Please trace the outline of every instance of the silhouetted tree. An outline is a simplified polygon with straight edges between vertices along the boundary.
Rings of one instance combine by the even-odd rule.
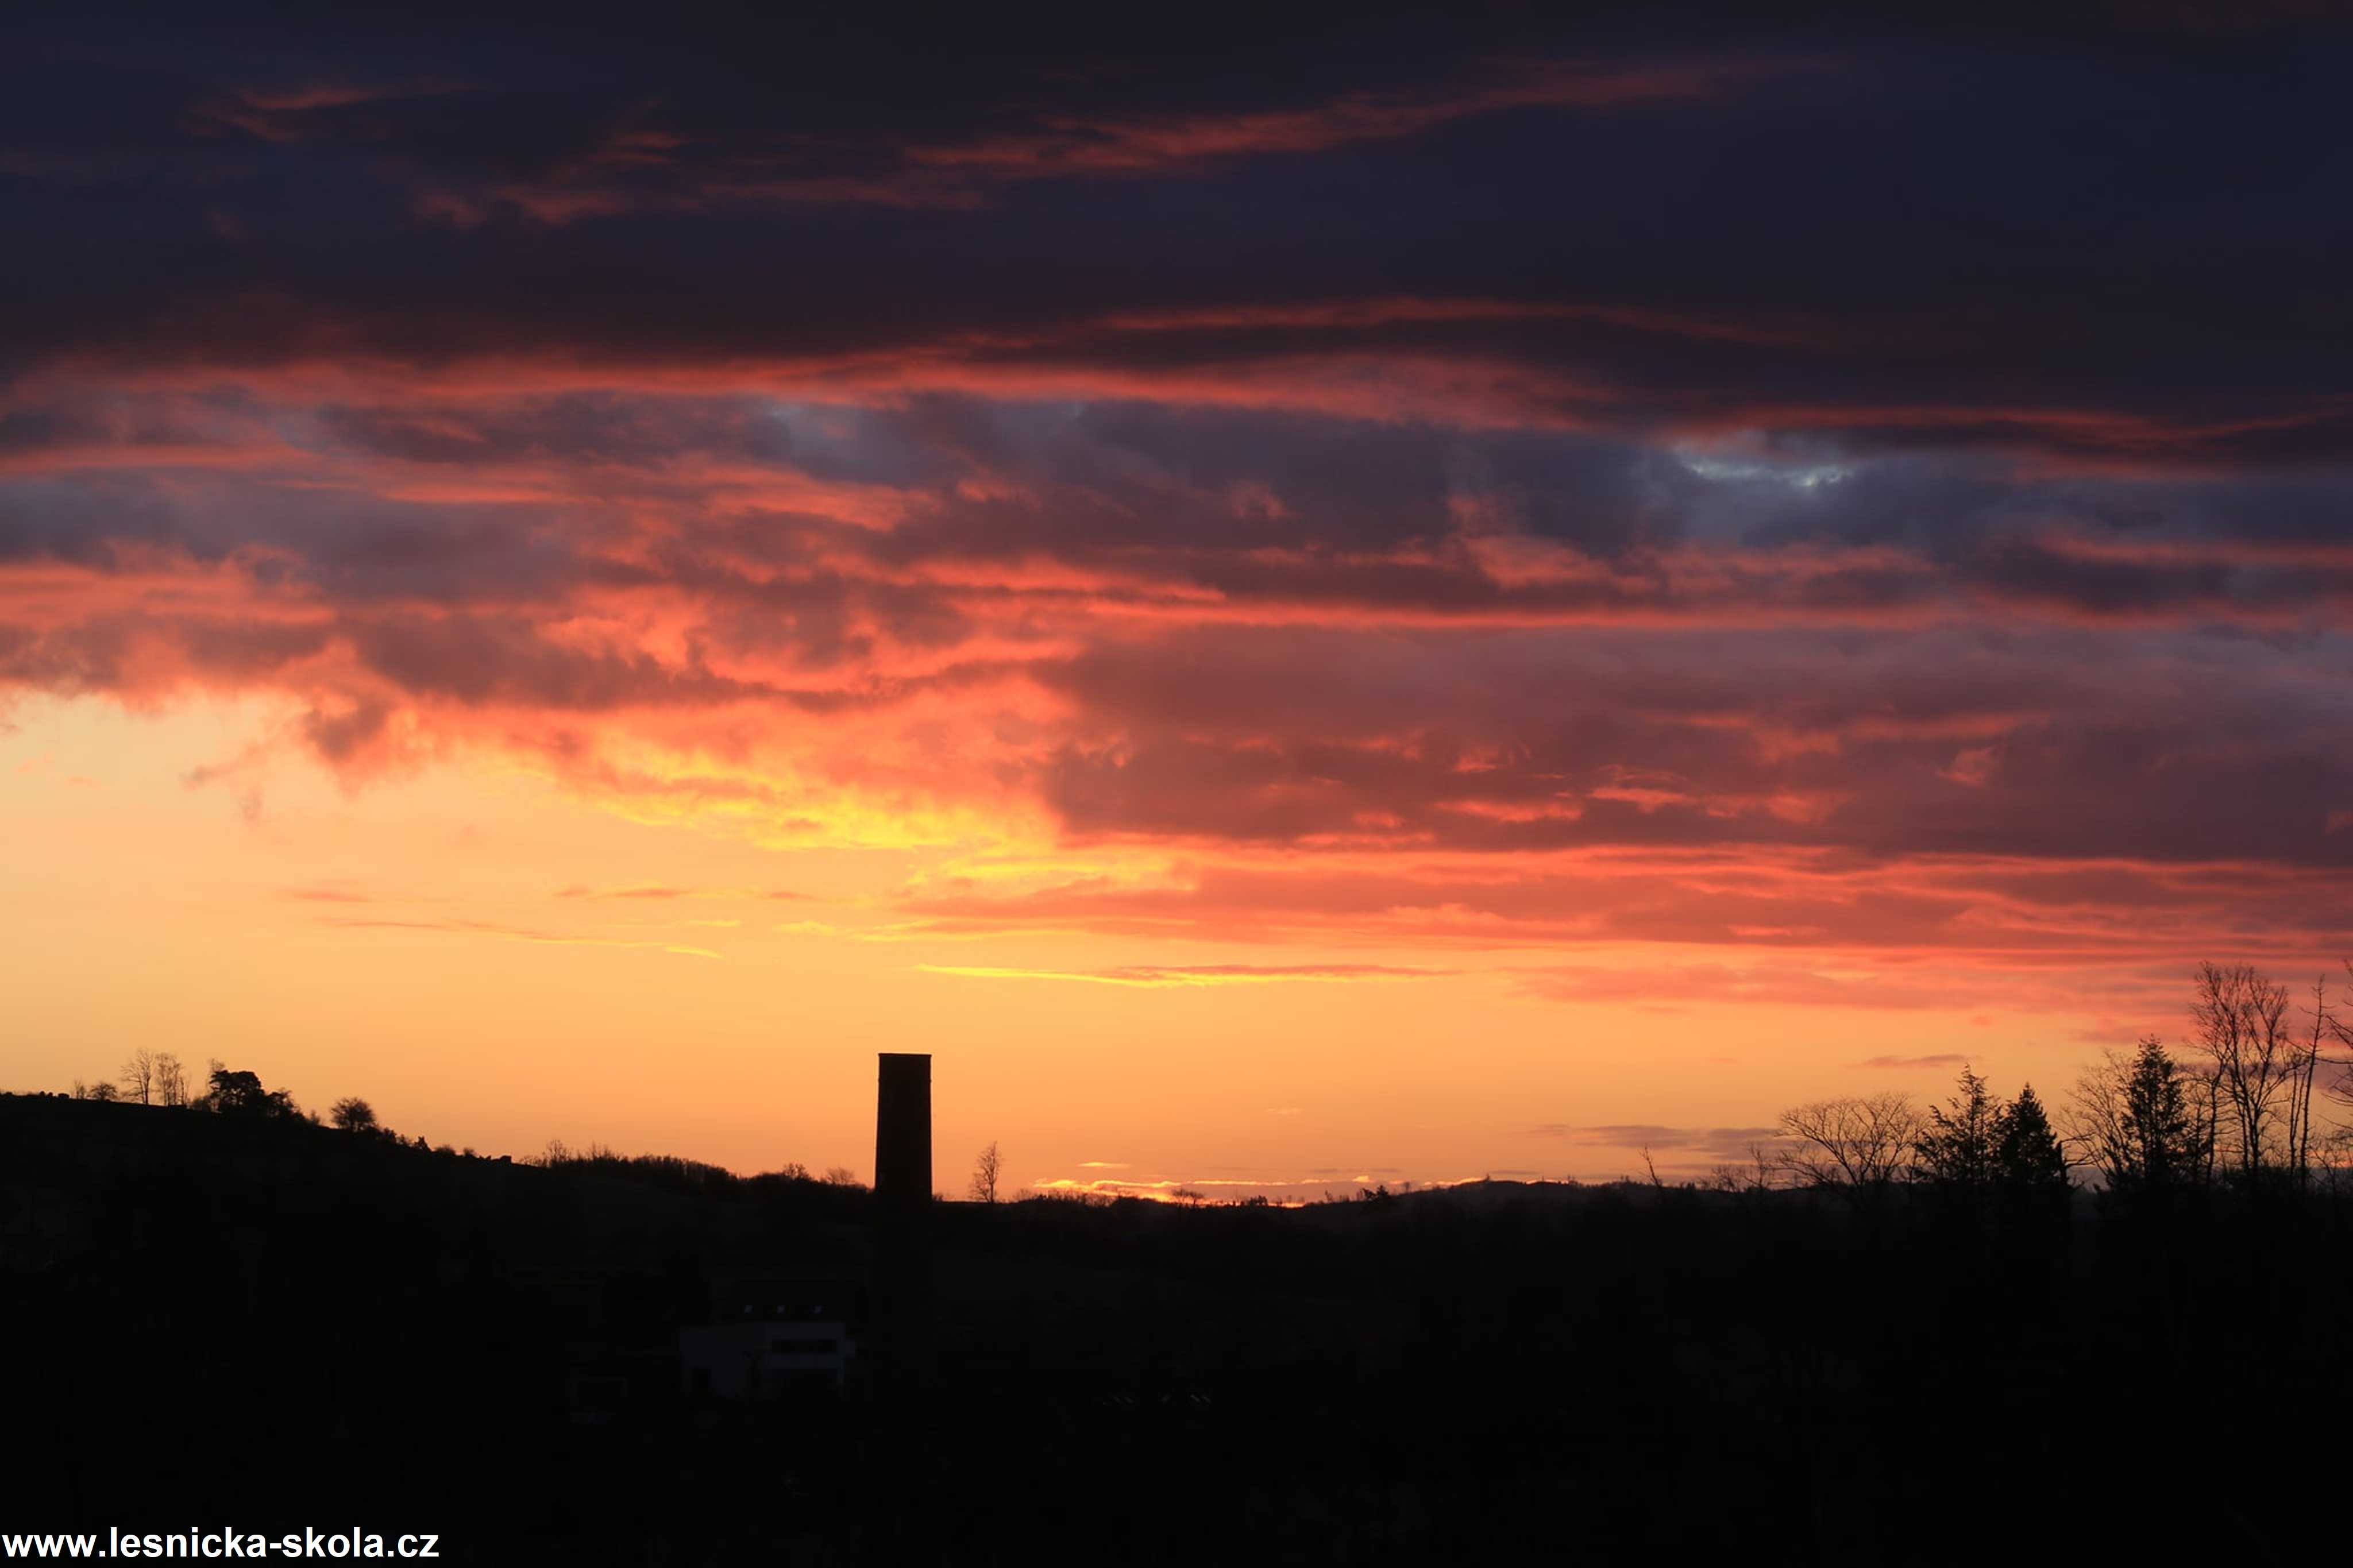
[[[1995,1151],[1995,1179],[2003,1189],[2019,1194],[2063,1193],[2068,1188],[2068,1158],[2032,1086],[2029,1083],[2002,1114]]]
[[[2333,1058],[2329,1064],[2336,1071],[2324,1091],[2348,1113],[2353,1113],[2353,1057]],[[2353,1025],[2331,1011],[2325,1021],[2326,1033],[2341,1047],[2353,1047]],[[2330,1138],[2340,1146],[2353,1137],[2353,1128],[2339,1128]],[[2349,976],[2353,974],[2353,959],[2344,962]]]
[[[330,1110],[331,1120],[336,1128],[348,1131],[374,1133],[382,1131],[375,1113],[368,1102],[355,1095],[337,1100]]]
[[[821,1179],[826,1184],[846,1187],[856,1187],[861,1185],[854,1171],[846,1166],[834,1166],[827,1169]]]
[[[300,1114],[287,1091],[265,1089],[255,1072],[231,1069],[216,1064],[210,1074],[210,1089],[205,1100],[206,1108],[222,1114],[259,1118],[292,1117]]]
[[[2308,1039],[2299,1039],[2289,1019],[2289,992],[2248,964],[2222,966],[2208,963],[2200,967],[2192,1015],[2198,1028],[2192,1044],[2205,1059],[2204,1076],[2213,1086],[2216,1152],[2231,1161],[2242,1180],[2253,1181],[2266,1169],[2299,1170],[2306,1142],[2305,1117],[2308,1102],[2301,1088],[2311,1079],[2311,1059],[2317,1057],[2326,1006],[2325,994],[2316,994],[2315,1026]]]
[[[997,1144],[993,1141],[978,1154],[969,1187],[969,1194],[973,1201],[987,1204],[997,1203],[1001,1162]]]
[[[185,1066],[174,1053],[161,1051],[153,1059],[156,1103],[165,1107],[185,1107],[190,1099]]]
[[[2314,1091],[2324,1057],[2323,1048],[2333,1037],[2338,1026],[2326,995],[2327,976],[2316,976],[2309,1012],[2308,1027],[2295,1075],[2290,1088],[2292,1133],[2288,1150],[2290,1168],[2299,1184],[2310,1175],[2312,1149],[2316,1139]]]
[[[1921,1117],[1907,1098],[1897,1093],[1810,1102],[1782,1112],[1779,1124],[1792,1145],[1782,1156],[1781,1165],[1804,1184],[1867,1193],[1881,1191],[1906,1173],[1922,1130]]]
[[[1986,1080],[1965,1065],[1959,1076],[1959,1091],[1948,1103],[1950,1109],[1929,1108],[1925,1127],[1914,1144],[1920,1174],[1943,1185],[1981,1191],[1989,1187],[1996,1174],[2000,1142],[2007,1110],[1989,1093]]]
[[[142,1105],[153,1104],[157,1077],[156,1056],[150,1050],[142,1047],[132,1053],[120,1070],[118,1076],[126,1100],[135,1100]]]
[[[2123,1194],[2164,1192],[2201,1182],[2211,1148],[2193,1100],[2193,1084],[2153,1034],[2145,1037],[2133,1056],[2112,1051],[2079,1082],[2074,1108],[2076,1132],[2113,1191]]]

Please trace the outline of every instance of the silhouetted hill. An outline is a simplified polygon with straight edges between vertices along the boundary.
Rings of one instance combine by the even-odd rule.
[[[1239,1547],[1286,1561],[1644,1561],[1734,1553],[1743,1562],[1928,1563],[2122,1553],[2291,1556],[2304,1519],[2282,1500],[2327,1495],[2353,1215],[2327,1196],[2143,1215],[2050,1212],[1997,1222],[1903,1193],[1873,1205],[1817,1194],[1495,1183],[1297,1208],[1035,1202],[934,1205],[927,1334],[893,1346],[858,1308],[865,1363],[842,1395],[729,1405],[681,1388],[677,1340],[748,1278],[868,1280],[873,1246],[867,1193],[786,1176],[733,1177],[681,1162],[591,1159],[548,1168],[442,1153],[289,1121],[0,1097],[0,1295],[22,1429],[41,1435],[21,1479],[48,1528],[238,1522],[440,1529],[456,1561],[1176,1562]],[[2190,1455],[2263,1478],[2260,1497],[2177,1486]]]

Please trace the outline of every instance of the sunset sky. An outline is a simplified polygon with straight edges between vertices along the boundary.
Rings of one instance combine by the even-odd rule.
[[[762,21],[689,5],[485,20],[477,8],[174,6],[10,23],[0,86],[0,1089],[64,1089],[144,1046],[253,1069],[311,1108],[358,1092],[404,1133],[521,1155],[556,1137],[729,1164],[871,1167],[874,1052],[934,1052],[940,1185],[996,1139],[1013,1181],[1290,1193],[1500,1174],[1596,1177],[1734,1161],[1794,1100],[1886,1089],[1941,1097],[1960,1063],[2057,1098],[2104,1046],[2180,1030],[2196,962],[2245,959],[2304,985],[2353,948],[2353,142],[2343,119],[2353,47],[2317,6],[1971,5],[1903,31],[1873,6],[1800,5],[1768,33],[1729,5],[1409,22],[1266,5],[1023,23],[989,7],[902,23],[884,6]]]

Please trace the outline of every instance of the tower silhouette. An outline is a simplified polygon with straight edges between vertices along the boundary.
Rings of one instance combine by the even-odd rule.
[[[878,1393],[887,1399],[911,1396],[928,1382],[931,1355],[931,1269],[928,1237],[932,1167],[930,1055],[882,1052],[879,1058],[875,1169],[872,1371]]]
[[[875,1190],[879,1203],[888,1211],[920,1210],[930,1199],[932,1189],[931,1058],[929,1054],[880,1053],[876,1133]]]

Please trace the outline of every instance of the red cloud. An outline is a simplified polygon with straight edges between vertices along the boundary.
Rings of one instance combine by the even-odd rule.
[[[1450,83],[1345,92],[1317,100],[1257,108],[1132,112],[1046,110],[1011,116],[1004,126],[939,137],[881,130],[856,139],[747,134],[738,127],[696,125],[690,108],[669,124],[649,106],[526,177],[466,184],[441,168],[421,175],[412,201],[418,216],[470,228],[512,213],[553,225],[628,216],[700,214],[768,207],[871,206],[914,211],[975,210],[1008,185],[1048,180],[1164,177],[1250,158],[1310,155],[1363,143],[1404,141],[1473,117],[1546,109],[1601,112],[1725,98],[1766,77],[1827,68],[1824,61],[1749,59],[1633,64],[1547,59],[1506,63]],[[205,117],[274,142],[383,132],[348,108],[403,94],[326,89],[265,99],[249,93],[208,108]]]
[[[1546,60],[1504,69],[1488,82],[1385,93],[1357,91],[1312,105],[1247,111],[1127,118],[1050,116],[1036,128],[987,138],[913,146],[907,154],[918,165],[984,171],[997,177],[1037,178],[1067,174],[1126,174],[1163,172],[1216,159],[1257,155],[1313,153],[1356,142],[1410,137],[1455,120],[1514,110],[1546,108],[1608,109],[1718,95],[1760,77],[1795,68],[1768,62],[1710,62],[1641,68]]]
[[[2350,596],[2353,554],[2320,535],[2021,515],[2076,497],[2039,472],[1973,467],[1898,497],[1907,506],[1980,505],[1995,522],[1925,540],[1841,489],[1883,483],[1868,456],[1809,467],[1782,454],[1133,404],[1070,409],[920,396],[790,404],[712,384],[655,395],[571,372],[566,390],[257,375],[236,391],[111,387],[95,373],[20,384],[0,427],[0,683],[151,705],[208,690],[271,700],[270,744],[308,751],[352,780],[490,749],[639,816],[733,822],[764,842],[1053,840],[1119,876],[912,886],[888,913],[902,935],[1045,930],[1547,953],[1652,944],[1695,959],[1622,969],[1515,960],[1535,994],[1651,1005],[2063,1005],[2075,988],[2122,1012],[2143,992],[2131,965],[2247,950],[2305,964],[2353,917],[2339,892],[2353,784],[2333,685],[2344,655],[2318,626]],[[1544,325],[1560,313],[1393,298],[1368,303],[1102,318],[1113,336]],[[2237,505],[2229,488],[2126,488],[2122,504]],[[1663,338],[1714,341],[1698,316],[1638,323]],[[1764,508],[1784,529],[1726,527],[1725,507]],[[1864,976],[1811,955],[1872,955]],[[2272,635],[2211,639],[2213,622]]]

